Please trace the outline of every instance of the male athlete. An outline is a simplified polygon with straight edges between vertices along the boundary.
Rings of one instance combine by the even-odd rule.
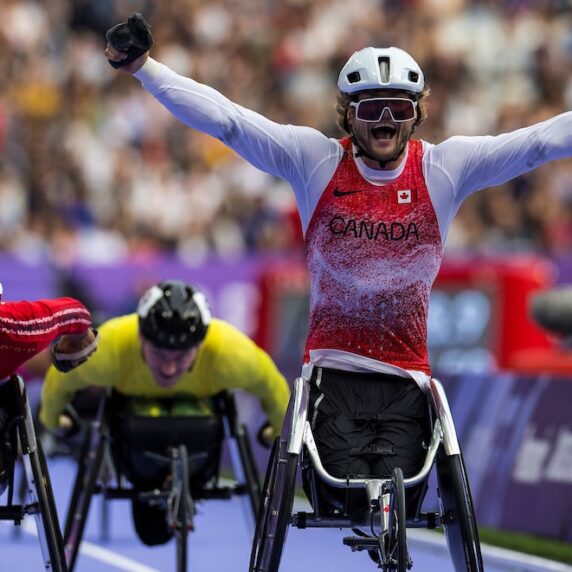
[[[52,359],[55,366],[61,371],[66,372],[83,363],[96,350],[98,339],[96,332],[91,328],[92,320],[90,313],[83,304],[72,298],[45,299],[33,301],[2,302],[2,286],[0,283],[0,389],[25,362],[52,344]],[[13,404],[5,403],[0,398],[0,495],[6,487],[11,462],[7,458],[12,456],[7,445],[9,438],[4,432],[10,417]]]
[[[204,295],[196,287],[179,280],[168,280],[150,287],[140,299],[136,313],[110,319],[99,327],[101,342],[96,355],[82,368],[65,375],[52,368],[48,371],[43,388],[40,419],[48,428],[54,429],[66,424],[65,408],[76,392],[89,386],[112,387],[129,405],[134,414],[148,416],[202,416],[211,414],[210,398],[225,390],[243,390],[257,397],[269,421],[259,431],[259,440],[268,447],[280,430],[290,393],[288,384],[268,355],[244,334],[225,321],[213,318]],[[173,534],[167,523],[163,508],[136,498],[132,503],[133,519],[138,536],[146,545],[157,545],[167,542]],[[125,461],[125,465],[133,465],[129,477],[131,482],[147,489],[160,488],[165,480],[164,467],[156,471],[146,455],[135,462]]]
[[[426,455],[423,445],[429,438],[428,406],[422,390],[430,376],[426,342],[429,293],[440,266],[449,225],[464,199],[476,191],[506,182],[549,161],[572,156],[572,113],[568,112],[532,126],[496,136],[454,137],[435,145],[412,137],[417,126],[425,120],[428,90],[422,70],[412,56],[398,48],[367,47],[351,55],[338,76],[337,121],[348,135],[338,140],[309,127],[278,124],[235,103],[212,88],[178,74],[149,56],[150,32],[143,19],[136,15],[108,31],[106,54],[112,65],[134,75],[148,92],[187,126],[216,137],[258,168],[287,181],[294,190],[304,233],[307,264],[311,280],[310,322],[305,354],[304,374],[310,379],[311,405],[309,416],[324,467],[336,477],[371,474],[386,477],[398,465],[408,477],[418,472]]]

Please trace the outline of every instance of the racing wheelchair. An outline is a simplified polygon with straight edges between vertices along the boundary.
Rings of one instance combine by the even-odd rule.
[[[56,572],[65,572],[67,568],[65,560],[63,543],[51,484],[41,443],[36,437],[32,415],[24,383],[21,377],[14,375],[0,385],[0,413],[3,419],[0,435],[0,452],[3,456],[7,470],[7,494],[6,503],[0,505],[0,520],[12,520],[16,525],[20,525],[25,515],[31,514],[35,516],[44,565],[44,569]],[[24,471],[23,476],[28,496],[28,503],[14,504],[15,480],[15,468],[18,457],[22,459]]]
[[[281,432],[274,445],[269,462],[263,487],[262,505],[255,532],[250,562],[250,572],[278,572],[289,526],[300,528],[350,528],[355,536],[344,538],[344,544],[356,551],[367,550],[378,568],[386,572],[393,571],[404,572],[413,566],[407,547],[406,527],[431,529],[440,527],[444,529],[452,560],[456,571],[482,572],[483,568],[478,532],[467,475],[449,407],[443,387],[437,379],[431,379],[427,392],[428,403],[432,424],[432,433],[424,463],[418,474],[405,479],[399,467],[388,478],[337,478],[328,473],[322,465],[308,416],[309,400],[309,388],[307,379],[300,377],[294,381],[294,389]],[[319,487],[325,485],[349,492],[352,488],[365,490],[368,505],[360,522],[350,515],[347,504],[340,510],[332,511],[319,493]],[[434,464],[436,468],[440,508],[438,512],[421,513],[422,494],[413,516],[407,516],[404,489],[419,486],[426,490],[428,478]],[[293,512],[296,477],[300,466],[313,512]]]
[[[93,494],[101,494],[106,501],[112,499],[126,499],[160,509],[168,528],[176,538],[177,572],[187,571],[187,546],[188,534],[194,527],[195,502],[206,499],[229,499],[234,495],[243,495],[254,524],[261,502],[261,493],[256,465],[253,456],[246,426],[239,421],[234,394],[225,391],[212,398],[213,415],[155,417],[139,415],[130,408],[131,400],[112,390],[106,390],[100,399],[95,417],[87,426],[79,457],[77,473],[66,518],[63,537],[66,563],[70,571],[74,569]],[[223,443],[227,441],[235,479],[233,484],[222,486],[219,482]],[[169,405],[174,403],[173,398],[157,400]]]

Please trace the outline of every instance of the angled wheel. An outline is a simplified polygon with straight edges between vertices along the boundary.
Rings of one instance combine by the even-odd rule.
[[[24,457],[24,463],[26,467],[26,473],[32,476],[28,483],[28,487],[31,500],[38,503],[38,509],[35,514],[42,550],[46,552],[44,558],[49,557],[49,566],[46,562],[47,569],[57,572],[65,572],[67,568],[64,555],[63,542],[47,466],[40,442],[36,441],[37,448]]]
[[[246,486],[248,491],[248,496],[254,519],[255,521],[260,509],[261,499],[261,492],[258,472],[250,444],[247,426],[241,424],[237,433],[236,438]]]
[[[262,503],[257,522],[252,550],[249,571],[254,572],[278,572],[284,545],[291,520],[295,489],[296,475],[298,464],[298,455],[292,455],[287,453],[287,441],[277,437],[273,446],[268,465],[264,483]]]
[[[447,456],[441,450],[437,459],[437,472],[439,492],[441,502],[445,532],[450,553],[456,572],[479,572],[484,571],[477,526],[470,489],[463,460],[462,454]]]
[[[387,543],[386,548],[387,561],[383,566],[384,571],[388,571],[406,572],[409,566],[409,561],[406,538],[406,512],[404,478],[401,468],[396,467],[392,474],[392,484],[393,492],[391,497],[389,523],[390,525],[390,531],[386,538]]]
[[[76,477],[70,498],[68,510],[64,527],[64,539],[69,537],[70,532],[70,528],[74,521],[72,508],[76,506],[79,497],[82,491],[83,487],[86,469],[89,464],[89,451],[92,439],[92,428],[90,424],[87,429],[82,443],[78,461]]]
[[[258,470],[253,455],[247,426],[240,422],[235,397],[232,392],[226,391],[219,394],[216,404],[221,412],[225,416],[227,436],[231,437],[230,446],[230,451],[235,477],[244,482],[252,515],[252,522],[255,522],[260,508],[261,498],[260,480]]]
[[[99,423],[91,422],[87,430],[81,456],[78,463],[78,470],[66,518],[64,530],[64,546],[67,565],[70,571],[74,568],[88,515],[92,497],[94,493],[104,456],[106,440],[102,435]]]
[[[36,437],[32,414],[23,381],[19,376],[13,376],[5,383],[0,386],[4,398],[11,408],[11,414],[15,421],[8,439],[9,449],[12,453],[16,450],[16,434],[19,438],[19,448],[21,449],[31,510],[35,515],[42,552],[46,569],[58,572],[66,572],[67,568],[65,560],[61,533],[49,475],[41,444]],[[10,502],[13,489],[13,472],[11,473],[9,490]],[[13,470],[14,456],[11,460]]]
[[[172,515],[175,519],[173,524],[175,529],[177,557],[177,572],[186,572],[187,568],[188,550],[188,533],[193,521],[193,503],[190,491],[189,478],[189,470],[187,449],[185,445],[179,445],[174,453],[173,462],[173,482],[175,489],[175,494],[172,501]]]

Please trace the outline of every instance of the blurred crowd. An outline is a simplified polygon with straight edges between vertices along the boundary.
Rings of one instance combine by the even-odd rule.
[[[169,0],[0,0],[0,194],[0,249],[30,261],[50,259],[62,267],[81,261],[95,264],[151,257],[166,250],[192,265],[213,252],[222,257],[255,251],[281,251],[300,248],[300,235],[292,193],[285,183],[255,170],[215,140],[177,123],[131,76],[113,71],[104,56],[105,30],[137,9],[151,23],[155,41],[152,55],[179,72],[211,85],[232,99],[279,122],[314,126],[331,136],[341,136],[335,125],[335,88],[338,71],[352,51],[368,45],[396,45],[409,51],[421,64],[431,89],[429,118],[416,135],[435,144],[452,135],[495,134],[525,126],[572,108],[572,0]],[[450,230],[447,251],[536,251],[559,253],[572,250],[572,161],[560,161],[496,189],[474,195],[465,203]]]

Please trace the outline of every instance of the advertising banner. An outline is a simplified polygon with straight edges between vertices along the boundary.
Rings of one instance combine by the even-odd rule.
[[[472,278],[458,286],[451,274],[444,274],[436,286],[430,325],[430,348],[437,362],[435,372],[445,385],[471,482],[479,523],[487,526],[545,535],[572,542],[572,376],[525,375],[478,367],[462,372],[438,366],[450,363],[474,363],[466,359],[469,350],[478,356],[493,352],[500,335],[514,342],[509,330],[517,325],[522,339],[524,324],[507,317],[508,296],[499,297],[497,280],[484,280],[482,271],[472,266],[464,272]],[[178,278],[194,282],[204,289],[216,315],[236,325],[239,329],[265,343],[290,381],[298,372],[307,319],[308,297],[307,280],[301,271],[291,272],[288,268],[301,269],[301,260],[276,260],[260,256],[231,260],[216,259],[197,267],[190,267],[168,257],[142,262],[105,267],[74,267],[63,271],[48,264],[32,265],[0,255],[0,279],[4,284],[5,300],[30,299],[61,295],[75,296],[84,301],[101,319],[133,311],[139,296],[150,284],[163,279]],[[244,396],[241,413],[254,434],[264,419],[257,402],[249,396]],[[459,336],[438,337],[444,322],[439,317],[457,317],[445,324],[474,342],[472,346],[446,347],[442,341],[459,340]],[[268,453],[256,444],[255,448],[260,467],[264,469]],[[426,509],[438,502],[434,493],[426,498]],[[492,320],[478,323],[481,329],[475,330],[475,316]],[[280,270],[270,276],[267,270],[277,263]],[[520,314],[524,312],[523,295],[519,294]],[[449,311],[457,307],[463,319]],[[486,288],[477,289],[478,284],[489,284]]]
[[[441,379],[445,387],[468,472],[478,519],[480,525],[548,536],[570,542],[572,538],[572,417],[569,410],[572,399],[572,378],[542,376],[526,377],[509,373],[492,375],[464,375]],[[430,495],[426,500],[426,505],[436,505],[437,499]]]

